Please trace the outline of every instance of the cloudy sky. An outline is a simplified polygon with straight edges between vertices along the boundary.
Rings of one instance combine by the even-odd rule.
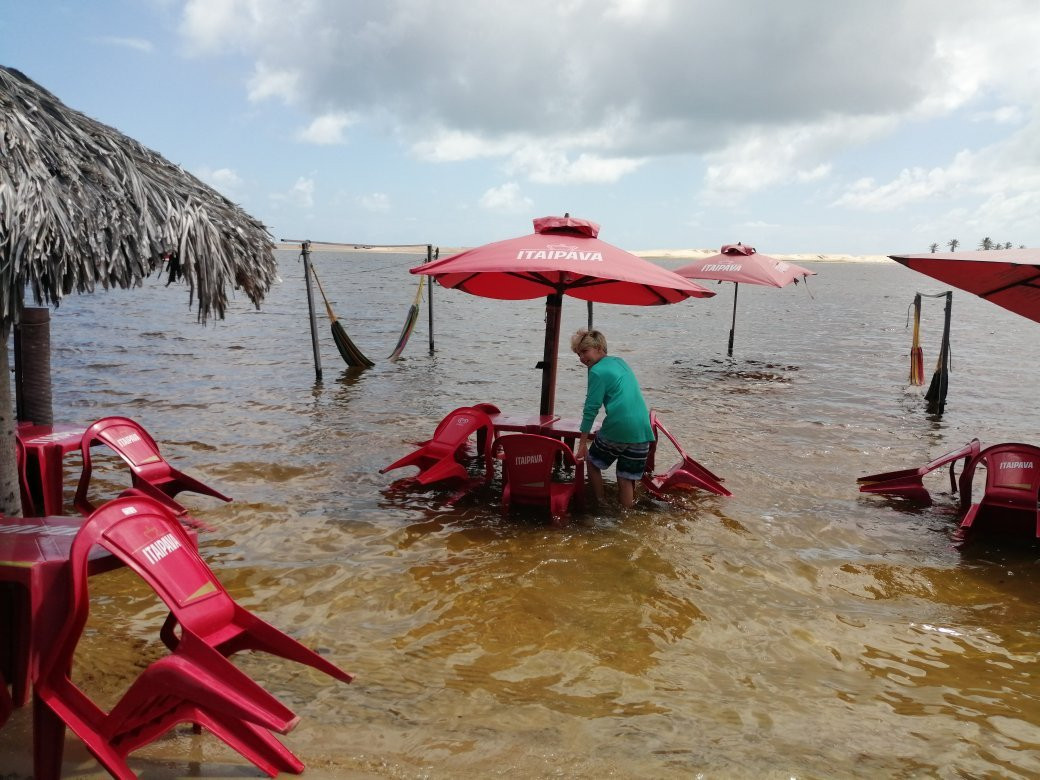
[[[602,223],[601,238],[629,249],[704,248],[741,241],[765,252],[879,254],[924,250],[955,238],[972,250],[982,239],[1040,246],[1040,7],[1033,0],[529,0],[10,0],[0,4],[0,64],[20,69],[71,106],[134,137],[219,189],[269,226],[276,239],[468,246],[530,232],[532,217],[566,212]]]

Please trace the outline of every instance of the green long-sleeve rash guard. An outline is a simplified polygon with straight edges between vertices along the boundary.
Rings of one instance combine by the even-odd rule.
[[[622,358],[606,355],[588,369],[588,385],[580,431],[589,433],[601,406],[605,409],[605,417],[599,432],[606,439],[621,443],[638,443],[654,440],[653,432],[649,420],[649,412],[634,373]]]

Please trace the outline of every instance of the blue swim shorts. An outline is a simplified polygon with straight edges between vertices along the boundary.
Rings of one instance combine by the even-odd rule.
[[[641,479],[645,470],[646,462],[649,452],[650,442],[632,443],[625,443],[615,442],[604,438],[597,434],[588,450],[587,460],[594,466],[602,471],[607,469],[617,460],[617,477],[637,481]]]

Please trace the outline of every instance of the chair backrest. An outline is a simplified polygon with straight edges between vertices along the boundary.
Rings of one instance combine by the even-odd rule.
[[[131,468],[140,469],[151,464],[165,461],[164,460],[154,439],[138,422],[126,417],[113,416],[100,419],[87,428],[82,440],[82,449],[86,458],[90,447],[96,442],[103,443],[117,453]]]
[[[487,413],[478,407],[467,406],[458,408],[449,413],[441,420],[436,429],[430,443],[454,449],[465,443],[472,434],[483,429],[488,433],[488,443],[493,435],[493,425]]]
[[[654,432],[654,440],[651,444],[645,472],[652,474],[655,468],[655,456],[660,436],[662,432],[678,453],[683,463],[693,465],[697,471],[718,482],[722,481],[718,476],[693,459],[684,449],[675,436],[668,430],[660,419],[655,410],[650,410],[650,418],[651,426]]]
[[[85,520],[73,543],[70,559],[74,586],[75,608],[86,610],[86,563],[91,548],[97,543],[111,552],[146,581],[182,623],[203,634],[210,625],[225,622],[234,611],[235,603],[199,554],[190,537],[171,509],[154,498],[139,495],[114,499],[101,506]]]
[[[984,448],[976,458],[975,462],[984,462],[987,470],[986,483],[982,503],[998,503],[1006,507],[1036,512],[1038,496],[1040,496],[1040,447],[1022,443],[1003,443]]]
[[[659,420],[656,411],[651,409],[649,413],[650,417],[650,422],[654,437],[650,444],[645,466],[644,473],[652,475],[656,467],[656,452],[659,441],[659,431],[664,429]]]
[[[561,453],[572,466],[576,463],[573,451],[564,443],[556,439],[535,434],[519,433],[499,436],[494,443],[493,454],[502,458],[504,478],[509,487],[511,499],[549,497],[551,489],[552,474],[557,454]]]

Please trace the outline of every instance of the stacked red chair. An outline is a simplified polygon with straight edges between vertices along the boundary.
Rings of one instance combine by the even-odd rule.
[[[432,438],[421,444],[417,450],[380,469],[380,474],[406,466],[416,466],[420,470],[414,477],[422,486],[445,480],[469,480],[469,474],[464,464],[460,460],[471,436],[477,435],[478,452],[483,458],[485,467],[483,482],[490,482],[493,476],[493,462],[489,445],[494,435],[493,425],[486,412],[476,407],[469,406],[457,408],[444,417],[438,425]]]
[[[263,650],[310,665],[346,683],[353,677],[237,605],[197,552],[187,532],[167,505],[149,497],[130,496],[114,499],[89,516],[73,542],[71,554],[71,616],[43,663],[36,695],[44,706],[36,724],[37,755],[39,780],[58,776],[65,724],[72,729],[104,767],[116,778],[135,778],[125,761],[131,751],[155,740],[179,723],[194,723],[207,729],[271,777],[282,771],[300,773],[304,764],[270,732],[286,733],[297,725],[298,717],[226,659],[232,651],[248,648]],[[144,579],[166,603],[181,629],[170,654],[149,665],[110,712],[103,711],[70,678],[74,652],[88,616],[87,561],[95,544],[111,552]]]
[[[701,489],[718,495],[731,496],[731,492],[722,484],[723,480],[687,454],[678,441],[667,429],[661,421],[655,411],[651,410],[650,419],[655,438],[651,445],[641,483],[648,492],[657,498],[663,499],[669,491],[679,489]],[[658,446],[661,433],[667,438],[679,454],[680,460],[664,473],[654,474]]]
[[[564,443],[556,439],[535,434],[520,434],[501,435],[494,441],[493,454],[503,462],[503,491],[502,504],[507,511],[513,503],[548,507],[554,523],[561,524],[568,514],[570,505],[576,491],[583,488],[584,478],[583,463],[576,460],[573,451]],[[560,482],[553,479],[558,458],[562,458],[564,464],[574,468],[575,476],[573,481]]]
[[[962,474],[962,502],[972,500],[971,485],[977,466],[984,465],[986,472],[986,481],[983,495],[979,501],[971,504],[961,522],[959,532],[964,539],[970,532],[1040,538],[1040,512],[1037,507],[1040,496],[1040,447],[1022,443],[1001,443],[984,448],[969,463]]]
[[[860,492],[900,496],[928,506],[933,502],[930,493],[923,483],[923,477],[933,471],[948,464],[951,492],[956,493],[960,492],[962,507],[966,507],[970,503],[971,495],[970,490],[965,491],[958,481],[955,468],[958,461],[963,460],[961,479],[963,481],[970,463],[977,458],[982,448],[979,439],[975,438],[963,446],[939,456],[921,467],[891,471],[857,478]]]
[[[174,468],[161,454],[153,437],[138,422],[125,417],[113,416],[99,420],[88,427],[82,438],[82,471],[74,501],[76,508],[84,515],[90,514],[96,508],[87,498],[92,474],[91,447],[97,444],[106,445],[120,456],[131,469],[132,487],[127,493],[131,495],[148,496],[164,504],[190,523],[198,525],[188,514],[186,509],[174,499],[183,490],[211,496],[227,502],[231,498]]]

